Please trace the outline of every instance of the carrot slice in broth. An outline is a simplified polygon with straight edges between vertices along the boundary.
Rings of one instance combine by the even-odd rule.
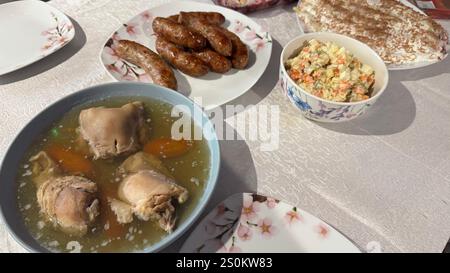
[[[53,144],[46,149],[47,154],[61,166],[64,171],[73,174],[82,174],[90,178],[92,178],[94,174],[94,168],[92,162],[83,155],[76,152],[72,150],[67,149],[62,146],[57,144]]]
[[[168,138],[161,138],[152,140],[145,145],[143,151],[150,154],[157,156],[161,158],[172,158],[181,156],[185,154],[190,151],[193,146],[193,142],[185,140],[175,140]]]

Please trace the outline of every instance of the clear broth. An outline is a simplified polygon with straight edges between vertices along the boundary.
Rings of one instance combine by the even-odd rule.
[[[68,252],[72,250],[70,242],[76,241],[81,247],[80,252],[131,252],[142,251],[147,247],[159,241],[167,235],[156,223],[149,221],[140,221],[135,217],[132,223],[125,225],[121,225],[116,222],[114,213],[110,209],[106,201],[106,197],[115,197],[119,183],[114,176],[117,167],[125,160],[127,156],[104,160],[92,160],[95,176],[91,179],[98,184],[101,205],[100,215],[95,226],[83,237],[71,236],[60,231],[44,220],[37,202],[36,193],[36,187],[31,179],[30,157],[52,144],[62,145],[66,148],[73,147],[77,136],[76,130],[79,125],[78,118],[80,111],[87,108],[100,106],[111,107],[119,107],[129,102],[140,101],[144,103],[147,116],[146,118],[151,129],[151,136],[150,140],[162,137],[171,137],[171,127],[177,118],[171,118],[171,111],[173,106],[167,103],[142,97],[127,97],[110,99],[74,108],[66,114],[32,145],[22,161],[18,175],[18,202],[24,221],[32,236],[45,247],[52,251],[59,252]],[[195,141],[193,147],[188,153],[176,158],[162,159],[163,163],[173,175],[178,183],[189,191],[189,198],[187,202],[176,207],[177,219],[175,229],[187,218],[196,206],[204,191],[204,186],[209,175],[209,149],[204,139],[199,141]],[[58,129],[58,137],[53,133]],[[193,127],[190,132],[194,132]]]

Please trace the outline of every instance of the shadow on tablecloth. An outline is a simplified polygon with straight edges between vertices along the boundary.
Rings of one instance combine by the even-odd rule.
[[[389,135],[398,133],[408,128],[415,118],[416,114],[416,107],[415,102],[411,94],[403,84],[394,78],[394,80],[391,73],[391,78],[386,90],[378,100],[366,113],[352,121],[339,123],[316,123],[322,127],[334,131],[347,134],[356,135]]]
[[[73,18],[69,17],[74,25],[75,32],[75,36],[72,41],[62,48],[54,53],[36,62],[18,70],[11,72],[0,77],[0,85],[2,85],[24,80],[49,70],[57,66],[66,61],[73,56],[82,49],[86,42],[86,35],[79,24]]]
[[[280,59],[281,53],[283,48],[279,42],[272,37],[272,51],[271,58],[267,67],[265,71],[261,77],[253,87],[247,92],[235,99],[221,106],[221,108],[225,114],[224,119],[228,118],[233,115],[237,114],[239,113],[227,113],[226,109],[227,105],[233,106],[238,105],[243,105],[247,110],[248,106],[259,104],[258,103],[262,100],[274,89],[278,82],[279,78]]]
[[[426,67],[408,70],[389,71],[390,78],[388,86],[384,93],[369,111],[359,118],[349,122],[330,124],[316,123],[327,129],[347,134],[358,135],[389,135],[398,133],[408,128],[415,118],[416,114],[416,107],[414,99],[411,93],[415,90],[409,91],[402,83],[404,80],[406,82],[417,81],[438,76],[446,73],[450,74],[450,57],[448,57],[440,62]]]
[[[205,216],[221,202],[230,196],[236,193],[247,192],[257,192],[257,180],[256,171],[249,147],[244,140],[220,140],[221,158],[221,166],[217,186],[208,204],[200,217],[185,234],[168,247],[162,251],[168,253],[179,252],[179,251],[183,244],[195,228]],[[240,137],[236,131],[225,122],[223,124],[226,132],[230,129],[236,136]]]

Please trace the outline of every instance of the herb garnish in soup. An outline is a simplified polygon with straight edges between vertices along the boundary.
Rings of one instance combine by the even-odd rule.
[[[79,252],[99,252],[140,251],[162,239],[188,217],[204,192],[204,184],[209,174],[209,150],[205,140],[172,140],[171,135],[171,128],[176,119],[171,116],[172,105],[159,101],[140,97],[110,99],[72,109],[66,114],[47,132],[40,137],[30,149],[23,160],[19,174],[18,204],[26,225],[35,239],[52,251]],[[191,131],[195,131],[193,121]]]

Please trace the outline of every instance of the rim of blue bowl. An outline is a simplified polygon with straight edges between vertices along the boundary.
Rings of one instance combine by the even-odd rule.
[[[331,32],[313,32],[302,34],[289,41],[283,48],[280,58],[280,64],[281,68],[284,73],[285,77],[296,87],[308,96],[323,102],[337,105],[342,106],[349,106],[365,104],[375,100],[385,91],[389,82],[389,71],[385,63],[379,55],[371,48],[366,44],[360,41],[347,36]],[[329,35],[339,37],[346,39],[363,46],[370,52],[375,55],[375,58],[383,64],[383,69],[386,75],[386,79],[385,82],[378,93],[366,100],[355,102],[338,102],[324,99],[314,95],[308,92],[301,87],[289,76],[287,72],[284,64],[283,57],[285,56],[287,47],[295,42],[300,39],[309,36],[313,36],[316,35]]]
[[[220,151],[220,147],[217,136],[212,123],[203,109],[191,99],[173,90],[157,85],[149,83],[133,82],[114,82],[96,85],[82,89],[64,97],[47,106],[30,120],[19,132],[15,137],[7,149],[0,166],[0,186],[2,185],[1,180],[5,173],[9,172],[5,167],[5,162],[15,153],[13,149],[18,143],[25,131],[31,127],[39,118],[60,104],[66,103],[71,107],[64,112],[70,111],[73,107],[113,97],[127,97],[126,95],[120,96],[107,96],[89,99],[89,93],[101,89],[122,86],[133,86],[133,88],[152,88],[161,89],[180,100],[181,104],[190,106],[190,110],[196,110],[201,112],[202,132],[204,136],[205,130],[209,130],[210,137],[207,141],[210,152],[210,173],[201,198],[195,208],[185,220],[177,227],[173,233],[167,235],[160,241],[139,251],[132,251],[146,253],[153,252],[157,252],[167,247],[180,237],[197,221],[209,202],[216,187],[220,169],[221,160]],[[17,228],[13,227],[5,216],[4,211],[13,209],[20,213],[18,207],[10,208],[5,208],[3,203],[0,201],[0,217],[6,227],[8,232],[13,238],[17,242],[25,249],[30,252],[53,252],[34,239],[25,226],[26,231],[39,247],[35,247],[24,241],[21,235],[16,232]],[[86,99],[78,102],[75,97],[82,96],[83,93]],[[18,173],[18,166],[16,166],[13,183],[15,183]],[[41,133],[49,128],[40,127],[39,131]],[[146,97],[141,95],[131,95],[128,97]],[[155,98],[151,96],[147,97],[157,99],[164,101],[164,99]],[[55,117],[52,122],[57,121],[59,117]],[[198,123],[192,115],[192,118],[197,125]],[[24,153],[19,157],[23,160]],[[74,103],[69,103],[72,99]],[[22,218],[22,215],[17,216]],[[22,224],[25,225],[22,219]]]

